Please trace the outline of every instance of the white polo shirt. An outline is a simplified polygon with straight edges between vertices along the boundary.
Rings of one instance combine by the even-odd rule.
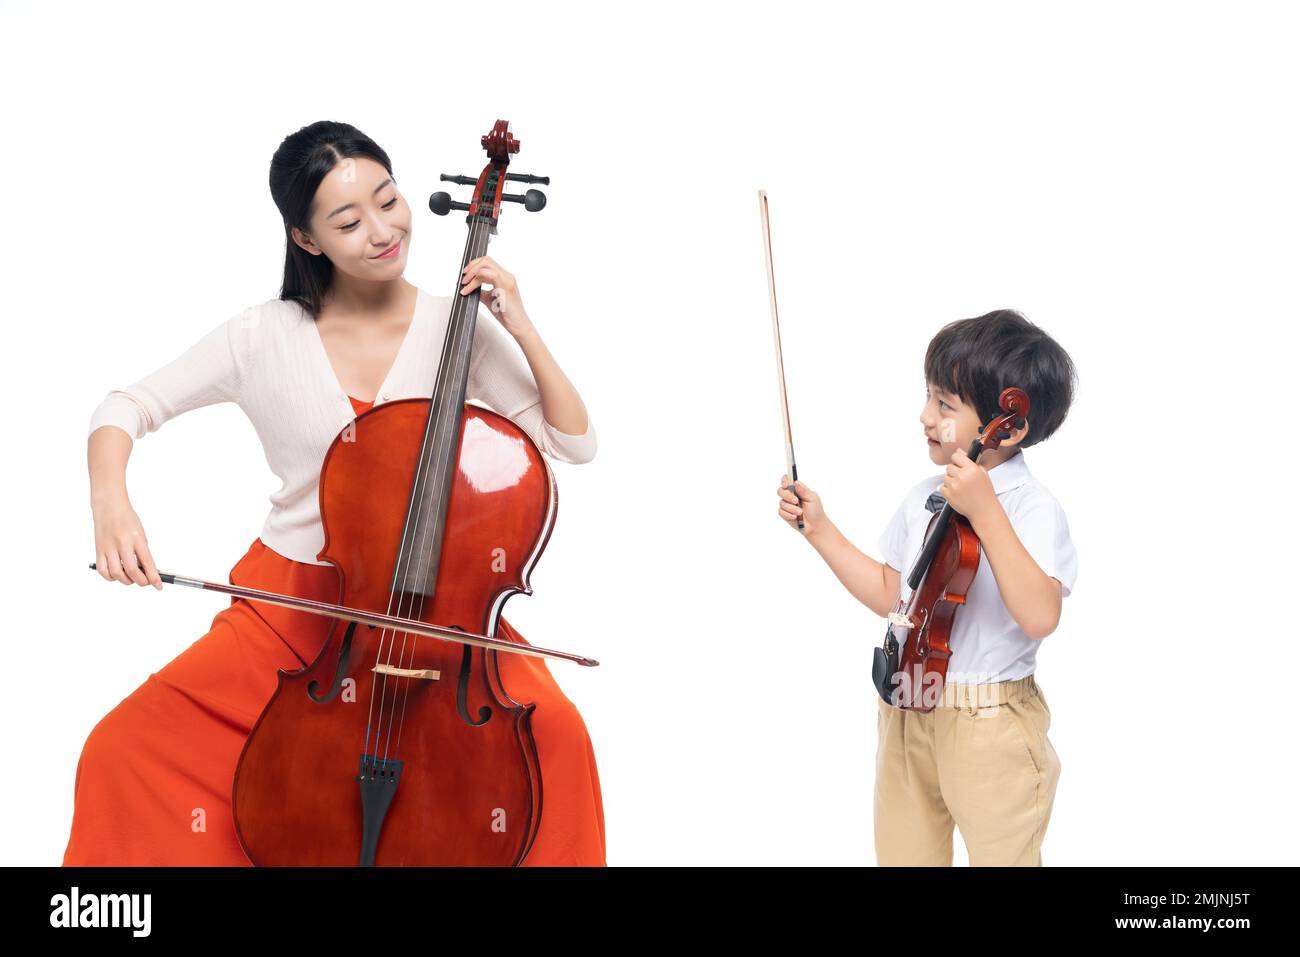
[[[948,663],[947,681],[974,684],[1014,680],[1034,673],[1039,642],[1027,636],[1015,621],[1002,600],[990,562],[981,547],[979,565],[964,606],[957,609],[950,641],[952,655]],[[1077,575],[1077,558],[1064,511],[1049,491],[1029,472],[1023,451],[988,471],[994,491],[1021,543],[1044,572],[1061,583],[1063,597],[1071,594]],[[901,572],[900,599],[912,595],[906,579],[922,548],[932,514],[925,506],[926,499],[942,485],[946,472],[920,481],[908,492],[879,540],[883,561]]]

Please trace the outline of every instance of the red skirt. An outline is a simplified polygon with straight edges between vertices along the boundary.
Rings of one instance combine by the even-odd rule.
[[[247,736],[278,687],[277,669],[293,671],[311,664],[323,647],[334,619],[237,597],[213,619],[209,631],[145,682],[98,722],[86,739],[76,771],[73,822],[63,861],[64,866],[172,866],[249,865],[234,830],[231,801],[234,773]],[[593,746],[581,715],[560,689],[542,658],[506,653],[498,656],[502,681],[514,700],[537,703],[531,720],[546,794],[539,831],[524,864],[534,866],[605,866],[603,806]],[[336,568],[293,561],[268,548],[258,537],[229,574],[232,584],[332,602],[339,596]],[[501,617],[497,636],[518,641],[525,640]]]

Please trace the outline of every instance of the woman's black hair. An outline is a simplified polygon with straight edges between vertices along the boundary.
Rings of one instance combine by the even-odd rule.
[[[323,299],[331,284],[335,268],[326,255],[312,256],[295,243],[290,231],[294,227],[309,235],[308,222],[312,214],[317,188],[325,176],[345,157],[367,157],[382,165],[392,177],[392,167],[388,154],[370,138],[349,124],[331,121],[317,121],[284,138],[272,158],[269,177],[271,195],[283,219],[286,247],[283,279],[279,299],[299,302],[314,318],[318,317]]]
[[[944,326],[929,343],[924,360],[925,381],[959,396],[963,402],[974,406],[982,427],[1002,412],[998,400],[1003,389],[1013,386],[1023,389],[1030,398],[1030,431],[1018,447],[1027,448],[1050,437],[1061,426],[1073,401],[1077,386],[1076,368],[1067,352],[1050,336],[1015,310],[1001,309],[977,317],[955,321]]]

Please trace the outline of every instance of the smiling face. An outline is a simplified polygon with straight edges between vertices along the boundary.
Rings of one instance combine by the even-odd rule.
[[[403,273],[407,257],[411,223],[410,209],[385,167],[367,157],[347,157],[340,161],[322,180],[313,199],[308,231],[304,233],[295,227],[290,232],[296,244],[313,255],[325,255],[337,270],[359,280],[392,280]]]
[[[959,448],[968,452],[972,443],[980,434],[987,423],[981,422],[977,410],[959,397],[932,383],[927,383],[926,398],[920,417],[927,440],[931,459],[937,465],[946,465],[951,462],[953,453]],[[1015,448],[1028,432],[1028,421],[1021,429],[1013,431],[1010,439],[1002,441],[998,450],[984,452],[979,462],[989,468],[1017,453]]]

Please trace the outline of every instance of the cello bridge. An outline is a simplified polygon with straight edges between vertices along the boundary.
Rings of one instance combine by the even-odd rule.
[[[440,671],[433,669],[418,669],[402,668],[382,663],[375,665],[372,670],[376,673],[401,677],[416,678],[431,680],[440,680]]]

